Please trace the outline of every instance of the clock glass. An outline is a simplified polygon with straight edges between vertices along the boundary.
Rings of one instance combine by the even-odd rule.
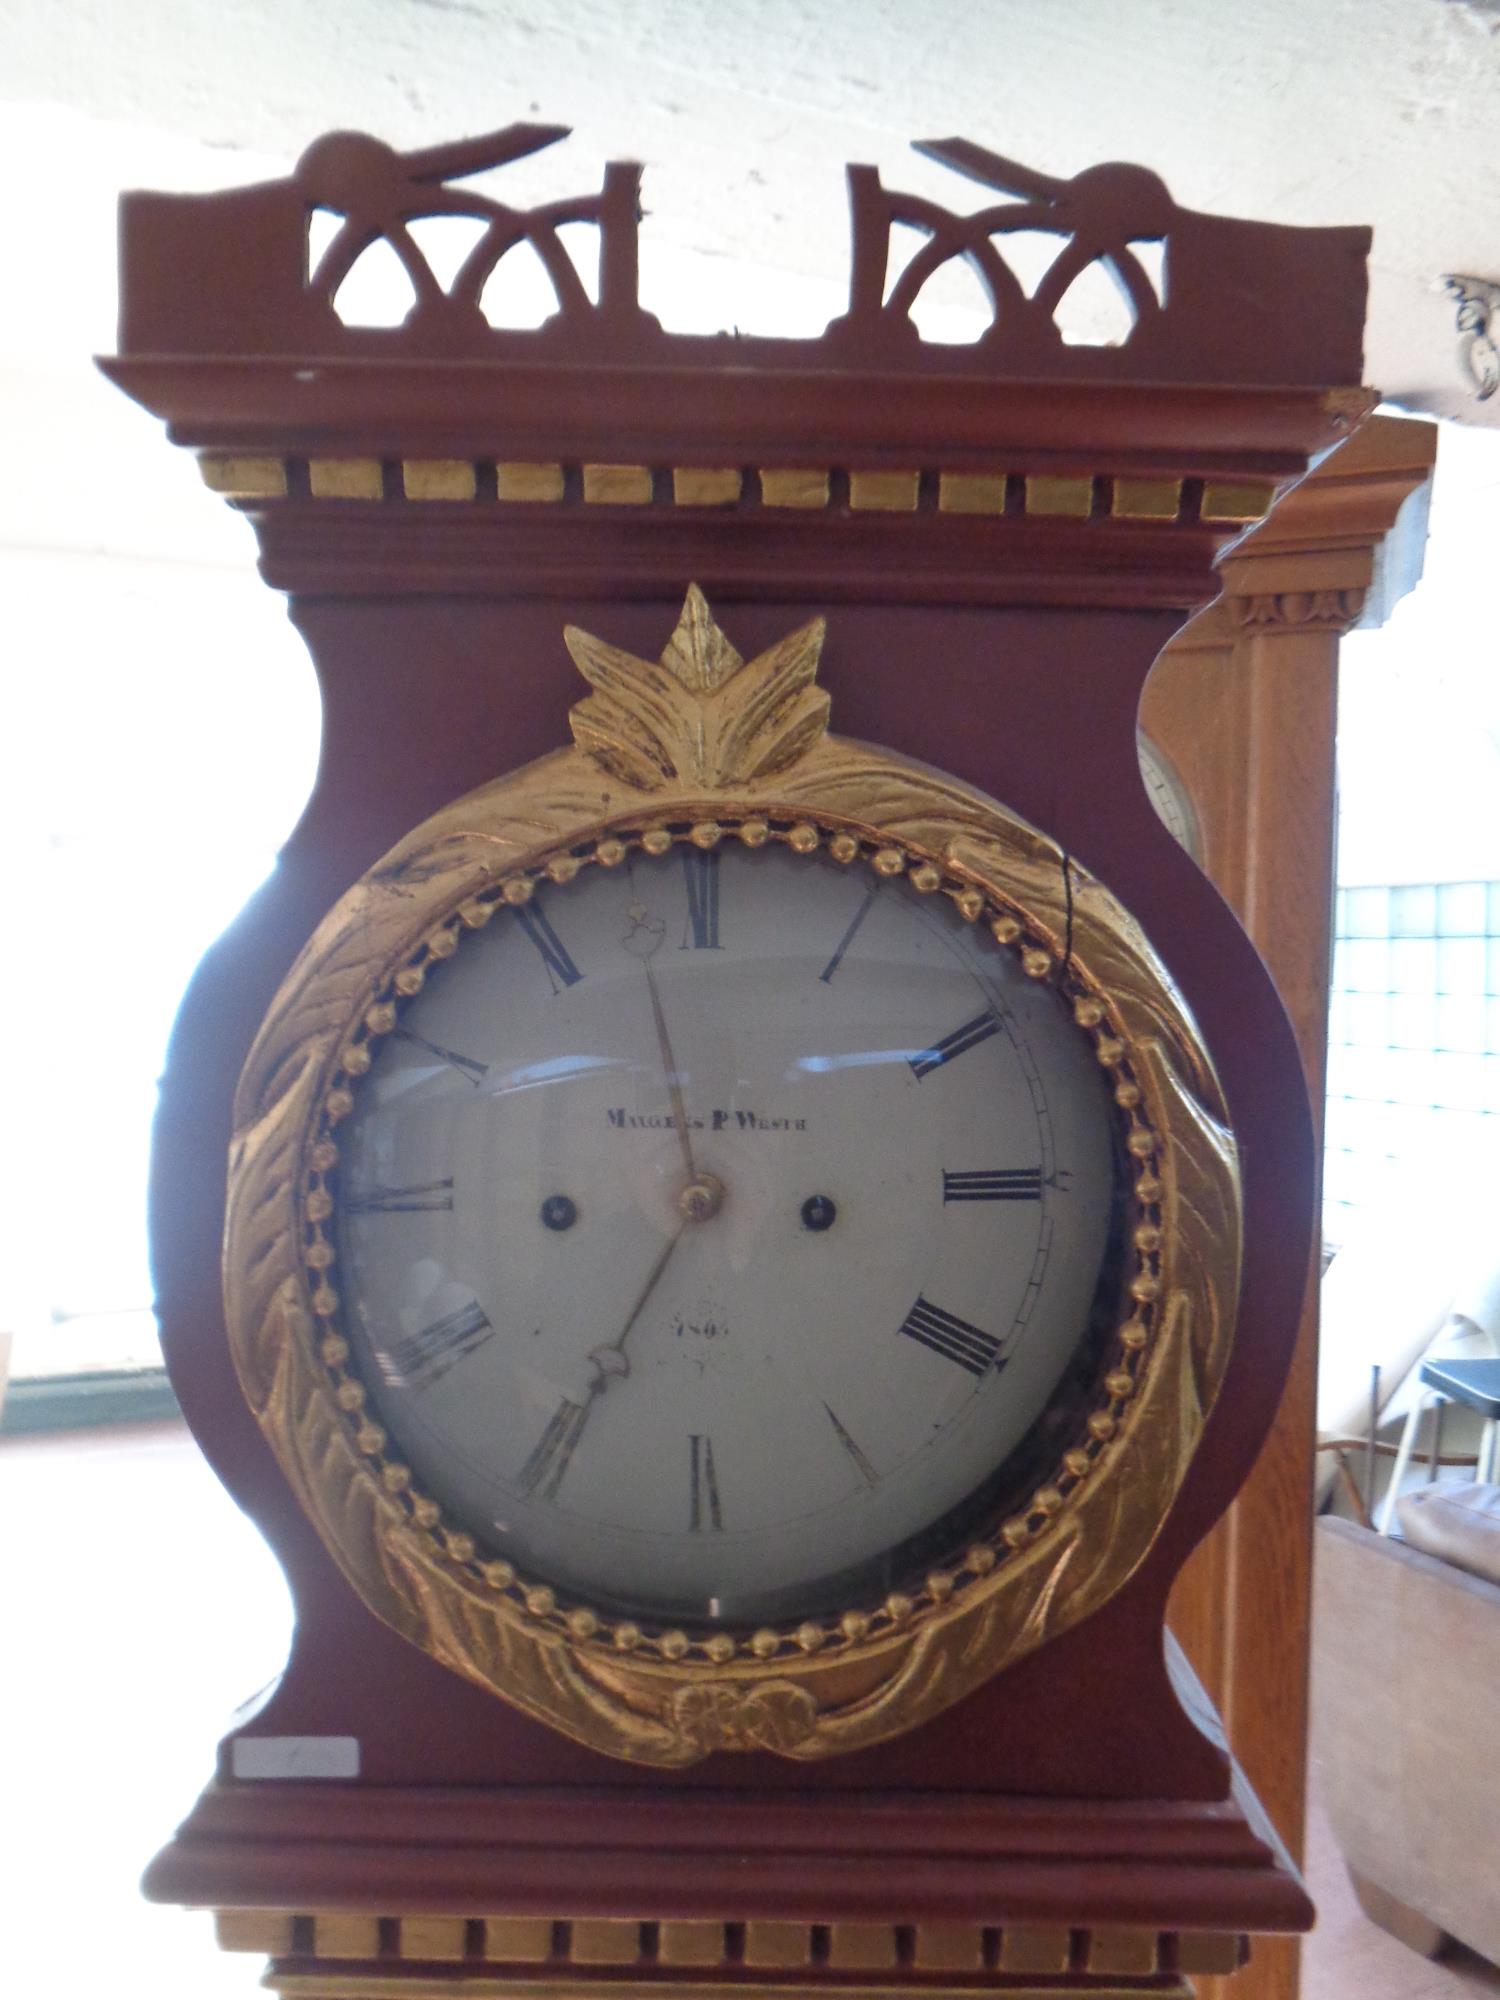
[[[824,1613],[944,1556],[1055,1459],[1091,1381],[1118,1303],[1121,1161],[1107,1078],[1063,998],[943,896],[784,845],[701,847],[682,837],[499,910],[399,1008],[340,1132],[336,1227],[344,1328],[375,1415],[421,1488],[482,1545],[574,1600],[629,1615],[734,1625]]]

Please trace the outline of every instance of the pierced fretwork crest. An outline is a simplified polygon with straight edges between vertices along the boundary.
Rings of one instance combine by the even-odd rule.
[[[598,190],[522,207],[491,192],[497,173],[563,139],[567,128],[521,122],[483,136],[403,153],[361,132],[335,132],[312,143],[289,178],[216,195],[126,197],[123,352],[400,360],[446,359],[837,371],[1289,384],[1353,380],[1358,371],[1368,230],[1290,229],[1201,214],[1179,206],[1149,168],[1110,162],[1065,178],[1043,173],[961,138],[922,142],[919,151],[1005,197],[969,215],[884,185],[874,166],[848,167],[852,236],[848,309],[816,340],[668,333],[638,299],[641,166],[612,161]],[[955,259],[969,264],[986,291],[991,323],[968,345],[926,341],[912,316],[928,280]],[[1095,267],[1113,279],[1128,308],[1130,327],[1114,344],[1070,344],[1057,320],[1070,288]],[[367,257],[394,267],[398,324],[345,311],[340,298]],[[487,290],[532,257],[540,268],[539,324],[495,323]],[[1030,292],[1006,257],[1007,240],[1022,231],[1056,238],[1055,256]],[[571,252],[574,225],[597,232],[597,290]],[[439,225],[468,241],[440,271],[427,227]],[[906,227],[925,239],[906,269],[893,271],[892,236]],[[130,279],[138,248],[142,270],[173,272],[173,287],[135,293]]]
[[[847,169],[852,213],[853,252],[849,324],[888,328],[899,337],[918,338],[911,314],[927,282],[948,262],[963,259],[977,272],[988,297],[992,321],[980,344],[1027,337],[1044,349],[1060,343],[1057,311],[1077,278],[1098,261],[1126,299],[1133,329],[1156,322],[1163,306],[1138,252],[1143,244],[1164,242],[1177,216],[1176,206],[1160,177],[1145,168],[1118,164],[1091,168],[1069,180],[1043,174],[961,138],[920,142],[915,150],[1011,199],[962,216],[926,199],[885,188],[877,168],[853,164]],[[1021,231],[1056,234],[1058,251],[1030,297],[1002,252],[1005,237]],[[892,284],[890,280],[891,238],[897,224],[920,231],[928,239]]]
[[[362,255],[380,240],[389,245],[410,280],[414,299],[406,324],[459,338],[489,332],[482,308],[485,288],[504,256],[522,244],[532,247],[554,292],[559,319],[570,324],[589,321],[599,314],[647,320],[637,302],[637,233],[641,168],[633,163],[610,162],[599,191],[522,210],[463,183],[554,145],[568,135],[568,127],[518,123],[486,136],[404,153],[357,131],[329,134],[307,148],[293,176],[309,207],[337,218],[337,229],[308,275],[307,288],[314,301],[336,313],[339,290]],[[409,225],[438,217],[463,219],[475,225],[475,241],[445,286],[438,278]],[[600,234],[598,303],[594,303],[558,232],[574,223],[594,224]]]

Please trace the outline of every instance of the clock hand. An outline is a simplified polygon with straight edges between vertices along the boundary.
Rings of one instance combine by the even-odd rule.
[[[680,1217],[677,1227],[665,1242],[632,1306],[624,1326],[615,1340],[592,1349],[587,1357],[596,1371],[588,1392],[590,1401],[604,1388],[611,1377],[629,1375],[629,1362],[624,1350],[628,1338],[689,1224],[707,1221],[717,1214],[724,1198],[723,1185],[715,1176],[706,1173],[694,1175],[679,1194],[677,1205]]]
[[[612,1377],[625,1377],[630,1371],[624,1345],[668,1264],[690,1218],[685,1212],[675,1231],[663,1245],[617,1339],[592,1350],[587,1357],[594,1372],[581,1403],[564,1395],[515,1480],[525,1494],[547,1501],[555,1500],[596,1400]]]
[[[591,1350],[587,1358],[596,1370],[588,1389],[589,1403],[584,1406],[586,1411],[611,1377],[629,1375],[629,1362],[624,1350],[629,1336],[668,1264],[686,1228],[689,1217],[685,1215],[663,1246],[632,1306],[624,1326],[615,1340]]]
[[[629,1376],[630,1368],[625,1348],[629,1337],[662,1276],[689,1223],[709,1219],[717,1212],[724,1193],[721,1184],[710,1174],[690,1180],[677,1200],[681,1221],[664,1243],[633,1304],[622,1330],[614,1341],[595,1347],[586,1357],[594,1372],[581,1403],[565,1395],[516,1479],[523,1491],[543,1499],[554,1499],[598,1396],[612,1378]]]
[[[697,1176],[681,1086],[653,968],[645,962],[643,967],[649,990],[660,1051],[670,1095],[674,1120],[689,1180],[694,1181]]]

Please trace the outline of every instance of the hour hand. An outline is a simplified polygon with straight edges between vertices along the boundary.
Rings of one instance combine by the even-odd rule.
[[[595,1371],[595,1378],[590,1387],[591,1395],[600,1391],[611,1377],[624,1378],[630,1374],[629,1358],[618,1345],[611,1344],[598,1347],[591,1351],[587,1357],[588,1362]]]
[[[611,1380],[627,1378],[631,1369],[624,1346],[683,1233],[683,1222],[663,1246],[616,1340],[592,1349],[587,1358],[593,1374],[582,1403],[563,1396],[515,1479],[519,1489],[531,1498],[554,1500],[598,1396]]]

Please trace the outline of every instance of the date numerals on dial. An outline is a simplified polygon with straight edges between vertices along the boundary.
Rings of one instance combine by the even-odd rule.
[[[687,904],[687,915],[682,942],[682,949],[720,949],[719,928],[719,852],[685,848],[682,852]]]
[[[943,1202],[1041,1201],[1043,1181],[1041,1167],[1031,1168],[961,1171],[943,1170]]]
[[[456,1051],[429,1039],[407,1027],[397,1027],[392,1035],[392,1041],[409,1045],[425,1052],[461,1075],[476,1088],[483,1084],[489,1066],[483,1061]]]
[[[1001,1025],[999,1018],[993,1011],[987,1010],[957,1028],[930,1047],[908,1059],[911,1070],[919,1081],[998,1033]]]
[[[564,1398],[555,1410],[517,1476],[516,1482],[521,1491],[531,1497],[546,1501],[555,1499],[583,1430],[589,1407]]]
[[[345,1196],[344,1206],[346,1214],[432,1213],[450,1211],[454,1208],[453,1179],[449,1178],[398,1188],[375,1187],[351,1192]]]
[[[690,1489],[689,1532],[721,1532],[724,1526],[711,1437],[701,1434],[693,1434],[689,1436],[690,1456]]]
[[[520,927],[539,953],[554,995],[580,981],[583,975],[558,936],[544,911],[535,903],[518,905],[513,913]]]
[[[1001,1339],[932,1304],[920,1295],[899,1330],[901,1334],[921,1344],[980,1379],[993,1367],[998,1368],[1006,1365],[1000,1357]]]
[[[443,1316],[428,1327],[375,1351],[382,1377],[392,1386],[418,1392],[432,1387],[443,1375],[494,1336],[495,1331],[481,1307],[474,1302]]]

